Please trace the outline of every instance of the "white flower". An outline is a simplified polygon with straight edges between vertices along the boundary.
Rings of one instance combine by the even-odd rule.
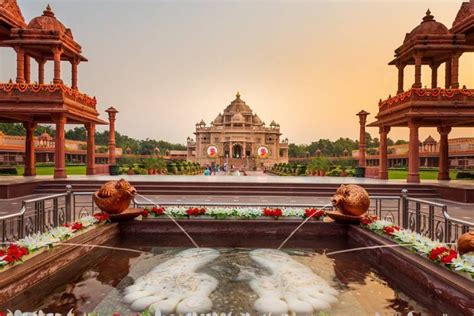
[[[94,216],[89,215],[84,217],[83,217],[79,219],[79,221],[83,226],[84,228],[89,227],[99,222],[98,221]]]

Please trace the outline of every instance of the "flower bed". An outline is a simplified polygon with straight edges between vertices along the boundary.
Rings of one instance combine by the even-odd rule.
[[[474,254],[466,254],[462,255],[449,245],[434,241],[426,237],[407,229],[403,229],[389,221],[381,220],[374,216],[366,216],[361,221],[361,226],[366,228],[373,232],[391,239],[409,250],[422,256],[435,263],[442,265],[448,269],[474,280]]]
[[[55,227],[44,233],[38,233],[30,235],[18,241],[11,244],[6,249],[0,249],[0,271],[6,267],[23,262],[26,256],[39,252],[40,250],[52,248],[56,244],[67,240],[94,226],[108,223],[110,219],[109,215],[104,213],[98,213],[91,216],[86,216],[73,223],[68,223],[62,226]]]
[[[142,215],[143,218],[156,218],[164,216],[170,216],[174,218],[187,218],[204,216],[216,219],[226,219],[230,218],[243,219],[255,219],[259,217],[264,217],[276,219],[283,217],[296,217],[305,219],[306,218],[311,217],[317,220],[322,220],[324,216],[324,212],[325,211],[313,208],[267,208],[245,207],[210,207],[206,208],[198,207],[154,207],[150,208],[144,208]]]

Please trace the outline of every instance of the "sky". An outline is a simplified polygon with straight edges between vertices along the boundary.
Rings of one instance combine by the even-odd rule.
[[[268,124],[273,120],[280,124],[283,136],[295,143],[307,143],[323,138],[336,139],[340,137],[358,138],[359,124],[355,114],[363,109],[371,113],[369,122],[373,120],[378,108],[378,100],[395,94],[397,87],[397,69],[387,65],[406,34],[420,23],[428,7],[437,20],[450,27],[462,2],[457,0],[405,1],[338,1],[332,0],[296,1],[223,1],[81,0],[18,0],[27,21],[41,14],[49,1],[57,18],[72,30],[75,40],[80,43],[89,62],[79,64],[79,87],[82,92],[97,97],[99,110],[105,118],[104,110],[110,106],[118,108],[117,127],[119,132],[135,138],[161,139],[184,144],[187,136],[193,136],[195,123],[203,119],[208,124],[232,101],[238,89],[243,100]],[[2,48],[0,52],[0,81],[16,78],[14,50]],[[460,84],[474,87],[474,53],[461,56]],[[408,139],[407,128],[393,128],[389,135],[393,139]],[[456,128],[449,137],[474,136],[474,129]],[[419,131],[422,140],[430,134],[439,139],[435,130],[424,128]],[[70,66],[63,62],[63,80],[70,84]],[[413,69],[406,69],[405,87],[413,82]],[[423,67],[423,85],[429,85],[429,67]],[[48,63],[46,81],[52,81],[52,63]],[[32,77],[37,77],[36,64],[32,63]],[[377,136],[379,130],[369,127],[370,134]]]

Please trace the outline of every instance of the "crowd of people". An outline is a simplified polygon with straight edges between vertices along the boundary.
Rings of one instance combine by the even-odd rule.
[[[230,166],[226,163],[223,164],[225,165],[221,166],[219,164],[213,165],[208,165],[205,167],[204,174],[205,176],[220,175],[234,175],[239,176],[243,175],[246,176],[247,174],[245,171],[235,167],[234,165],[230,165]]]

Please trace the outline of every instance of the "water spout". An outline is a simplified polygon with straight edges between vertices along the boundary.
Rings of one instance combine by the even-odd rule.
[[[316,214],[316,212],[315,212],[308,217],[297,227],[292,232],[280,245],[277,249],[280,250],[293,236],[302,226]],[[332,204],[327,204],[320,209],[323,210],[329,207],[332,207]]]
[[[165,216],[166,214],[177,226],[188,238],[196,248],[200,248],[196,242],[194,240],[185,230],[174,218],[165,212]],[[159,207],[159,205],[153,201],[142,195],[138,194],[136,195],[138,196],[157,207]]]

